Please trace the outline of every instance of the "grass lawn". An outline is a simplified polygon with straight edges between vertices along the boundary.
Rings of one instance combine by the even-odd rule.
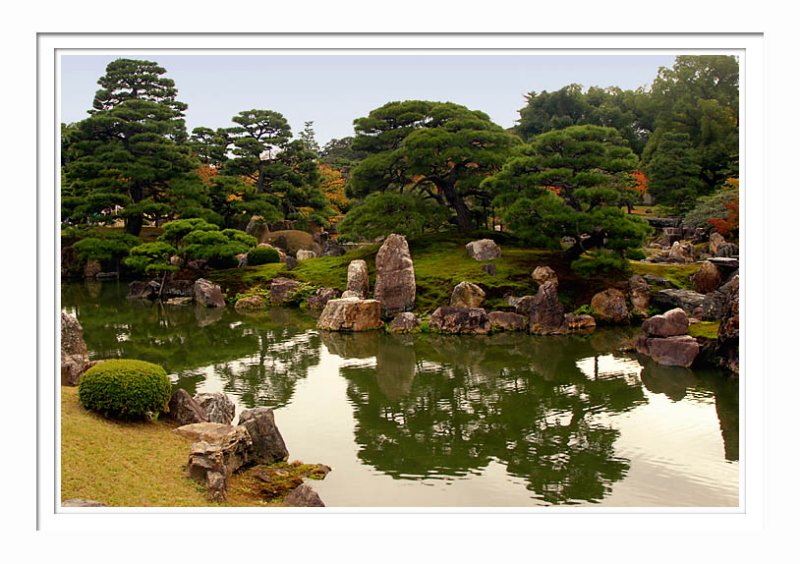
[[[131,423],[113,421],[86,410],[79,404],[77,387],[61,387],[61,500],[86,499],[117,507],[192,507],[269,506],[277,503],[265,502],[259,492],[257,481],[247,472],[233,476],[229,483],[227,504],[213,503],[206,498],[205,486],[186,477],[183,468],[188,460],[191,441],[172,432],[174,426],[164,421]]]

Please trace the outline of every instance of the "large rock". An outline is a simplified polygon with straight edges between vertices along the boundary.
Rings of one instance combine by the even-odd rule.
[[[609,289],[594,295],[591,301],[591,306],[597,320],[607,323],[616,324],[627,323],[629,314],[624,293],[614,288]]]
[[[362,299],[367,297],[369,290],[369,275],[366,261],[358,259],[350,262],[348,266],[346,291],[353,292]]]
[[[263,297],[259,295],[255,295],[239,299],[234,306],[235,311],[239,313],[257,313],[265,311],[265,301]]]
[[[720,245],[726,243],[725,238],[721,234],[717,232],[710,233],[709,242],[709,251],[712,256],[715,256],[718,250]]]
[[[464,334],[486,334],[490,332],[491,326],[487,313],[484,309],[476,308],[460,308],[445,306],[435,310],[430,319],[429,324],[430,328],[443,333]]]
[[[729,242],[721,243],[713,257],[717,258],[729,258],[738,257],[739,253],[739,249],[737,245]]]
[[[322,501],[319,496],[312,488],[305,484],[301,484],[291,491],[284,500],[284,505],[292,507],[325,507],[325,505]]]
[[[316,324],[319,329],[335,331],[349,331],[356,332],[373,330],[384,326],[381,317],[381,303],[376,300],[364,300],[356,298],[330,299],[325,306]]]
[[[531,275],[532,279],[538,284],[541,285],[549,281],[558,281],[556,273],[553,269],[548,266],[539,266],[534,269]]]
[[[201,278],[194,282],[194,292],[195,302],[201,306],[210,307],[219,307],[221,308],[225,306],[225,299],[220,287],[205,279]]]
[[[194,298],[194,286],[192,280],[177,279],[179,280],[171,280],[166,282],[163,289],[161,292],[162,299],[181,298]]]
[[[269,233],[268,225],[264,217],[256,215],[251,217],[246,227],[245,232],[250,235],[256,238],[259,243],[263,242]]]
[[[232,425],[212,422],[190,423],[174,429],[175,433],[195,442],[204,441],[210,444],[219,444],[225,436],[232,432],[234,428]]]
[[[702,294],[706,294],[719,288],[723,281],[722,275],[718,267],[713,263],[709,261],[704,261],[698,271],[692,276],[693,287],[695,291]]]
[[[717,354],[722,358],[724,365],[737,374],[739,373],[739,276],[735,275],[725,287],[723,304],[721,309],[720,324],[717,340]]]
[[[94,279],[98,274],[102,272],[102,267],[100,262],[96,260],[88,260],[84,267],[84,277],[88,279]]]
[[[338,289],[324,287],[326,288],[318,288],[307,300],[308,307],[311,312],[321,312],[329,301],[341,297],[341,293]]]
[[[413,263],[406,238],[400,235],[392,234],[386,238],[376,256],[376,281],[374,297],[381,303],[381,308],[383,316],[390,316],[403,311],[410,311],[413,307],[416,294],[416,284]]]
[[[397,314],[388,327],[390,333],[410,333],[418,331],[420,326],[420,323],[417,317],[411,312],[402,312]]]
[[[687,334],[689,325],[689,318],[686,312],[680,308],[675,308],[661,315],[655,315],[645,320],[642,325],[642,329],[648,337],[667,337],[678,336]]]
[[[651,304],[655,307],[662,311],[667,311],[679,307],[691,315],[697,307],[701,307],[705,299],[704,295],[691,290],[666,289],[657,292],[651,295]]]
[[[225,502],[227,498],[228,475],[224,463],[222,447],[217,444],[211,444],[204,441],[200,441],[192,445],[186,471],[187,476],[205,485],[210,498],[214,501]]]
[[[686,242],[677,241],[672,244],[668,256],[669,262],[684,263],[689,263],[694,262],[693,248],[691,244]]]
[[[530,316],[531,313],[536,302],[536,296],[527,295],[527,296],[518,297],[512,296],[507,297],[507,303],[515,308],[516,313],[521,315]]]
[[[540,285],[537,293],[530,302],[529,328],[531,333],[536,334],[557,334],[565,332],[565,313],[564,308],[559,300],[557,291],[558,285],[555,280],[548,280]]]
[[[84,340],[82,326],[74,316],[61,312],[61,385],[74,386],[78,385],[80,377],[89,367],[88,349]]]
[[[295,280],[280,277],[272,280],[270,287],[270,304],[276,306],[285,305],[289,303],[293,300],[295,292],[300,288],[301,283]]]
[[[639,352],[651,357],[655,361],[660,364],[671,366],[675,366],[690,367],[700,352],[700,348],[699,344],[695,338],[688,335],[660,338],[654,338],[642,337],[636,343],[636,347]]]
[[[633,312],[640,316],[647,316],[648,310],[650,303],[650,287],[645,278],[639,275],[633,275],[628,282],[628,289]]]
[[[226,394],[218,391],[213,393],[204,393],[196,394],[193,398],[204,411],[209,422],[225,424],[230,424],[234,418],[235,412],[235,405]]]
[[[470,257],[478,261],[486,261],[493,260],[501,256],[501,249],[492,239],[482,239],[470,242],[466,246],[467,253]]]
[[[738,284],[738,278],[736,274],[729,281],[724,284],[717,290],[706,294],[702,306],[702,319],[706,321],[717,321],[722,319],[723,311],[728,298],[728,295],[734,284]]]
[[[282,437],[275,423],[272,409],[260,407],[242,412],[239,417],[238,425],[246,428],[252,440],[252,456],[247,464],[270,464],[286,460],[289,455]]]
[[[453,290],[449,306],[459,308],[480,308],[484,301],[486,295],[483,289],[473,283],[462,281]]]
[[[159,290],[160,284],[154,281],[134,281],[129,284],[129,292],[127,297],[130,299],[156,299]]]
[[[164,414],[164,417],[177,423],[182,426],[197,423],[208,422],[208,418],[203,408],[183,389],[177,389],[171,398],[168,404],[168,412]]]
[[[511,312],[494,311],[489,313],[488,316],[491,328],[496,331],[522,331],[528,328],[528,318],[525,316]]]

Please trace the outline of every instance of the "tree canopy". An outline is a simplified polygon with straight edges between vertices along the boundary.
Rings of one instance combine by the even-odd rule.
[[[518,142],[516,138],[491,121],[486,114],[456,104],[415,100],[400,102],[391,102],[373,111],[366,117],[354,120],[356,134],[352,148],[368,155],[353,169],[348,188],[348,196],[362,198],[373,192],[397,191],[402,192],[413,191],[441,206],[454,210],[458,227],[462,232],[474,228],[473,216],[477,207],[490,204],[490,196],[480,185],[483,179],[500,169],[505,159],[508,149]]]

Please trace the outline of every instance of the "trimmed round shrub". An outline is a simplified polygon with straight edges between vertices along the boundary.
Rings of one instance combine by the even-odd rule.
[[[248,252],[247,259],[247,264],[250,266],[255,266],[270,263],[276,263],[280,262],[280,255],[276,249],[269,247],[256,247]]]
[[[149,413],[157,413],[166,409],[172,393],[172,384],[164,369],[157,365],[145,361],[121,359],[122,360],[108,360],[96,365],[85,372],[80,379],[78,393],[80,403],[87,409],[98,412],[108,417],[122,419],[141,419]]]

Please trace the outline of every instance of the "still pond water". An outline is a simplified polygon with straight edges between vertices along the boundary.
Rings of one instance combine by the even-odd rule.
[[[496,507],[563,505],[630,507],[736,507],[739,503],[739,416],[738,383],[722,372],[661,367],[633,354],[615,352],[626,332],[605,330],[586,337],[535,337],[524,334],[482,336],[392,336],[381,333],[343,334],[318,332],[312,318],[293,310],[274,309],[257,316],[240,316],[230,308],[219,310],[126,301],[127,286],[116,283],[62,285],[62,309],[79,317],[92,359],[120,357],[142,359],[163,365],[176,385],[191,393],[224,391],[236,402],[238,411],[258,406],[272,407],[292,460],[326,464],[334,468],[325,480],[312,484],[327,506],[449,506]]]

